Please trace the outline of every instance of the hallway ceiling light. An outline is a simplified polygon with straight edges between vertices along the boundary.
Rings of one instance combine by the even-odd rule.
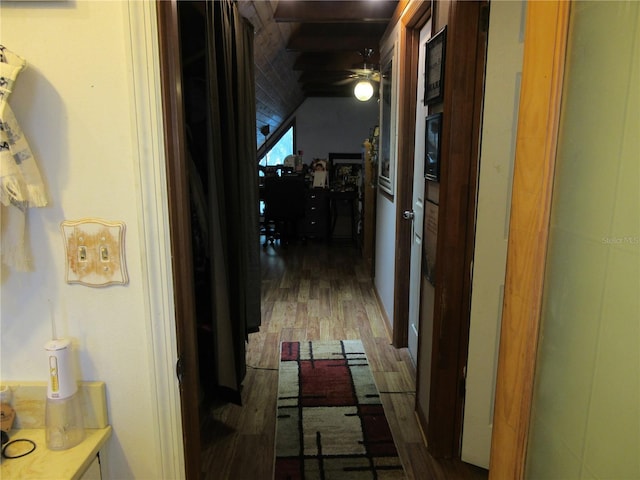
[[[356,85],[354,89],[354,94],[357,99],[362,102],[367,101],[373,96],[374,88],[369,80],[360,80]]]

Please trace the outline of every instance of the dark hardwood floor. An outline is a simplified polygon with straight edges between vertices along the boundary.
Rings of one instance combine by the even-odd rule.
[[[438,460],[430,457],[414,414],[415,392],[415,369],[406,349],[397,349],[391,346],[388,330],[377,303],[371,279],[363,264],[359,251],[347,243],[328,244],[309,242],[293,244],[284,249],[277,243],[262,249],[262,326],[259,333],[250,334],[247,350],[248,370],[242,394],[243,406],[228,404],[213,405],[202,412],[203,474],[204,479],[267,480],[273,477],[279,346],[282,341],[346,339],[362,339],[408,479],[442,479],[479,480],[487,478],[487,471],[456,460]]]

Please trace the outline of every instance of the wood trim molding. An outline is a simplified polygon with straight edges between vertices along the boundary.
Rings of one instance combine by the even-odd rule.
[[[378,304],[379,310],[383,319],[383,323],[385,327],[385,330],[390,341],[393,338],[392,325],[384,307],[384,303],[383,303],[378,291],[374,283],[373,288],[377,304]]]
[[[398,77],[397,143],[396,174],[396,192],[394,200],[396,212],[395,217],[395,249],[393,319],[393,345],[398,348],[406,347],[408,342],[409,275],[407,273],[410,266],[410,260],[411,222],[403,219],[403,210],[411,209],[412,197],[413,165],[413,149],[415,134],[415,118],[417,74],[417,54],[415,43],[415,31],[407,28],[401,23],[398,34],[398,64],[400,73]]]
[[[406,347],[408,343],[408,331],[409,293],[410,289],[408,272],[410,268],[411,244],[411,223],[403,218],[403,211],[412,209],[413,193],[413,172],[415,133],[415,125],[419,38],[420,30],[428,18],[429,4],[422,2],[411,2],[406,5],[400,18],[398,57],[400,61],[401,72],[398,93],[399,106],[397,120],[398,124],[397,157],[396,171],[397,187],[395,200],[396,212],[396,252],[394,278],[394,292],[393,315],[394,321],[392,341],[393,345],[398,348]]]
[[[399,0],[398,4],[388,24],[387,29],[383,35],[380,40],[380,46],[386,43],[393,32],[395,25],[401,21],[401,18],[409,4],[417,0]]]
[[[478,188],[478,178],[480,166],[480,150],[484,101],[486,62],[488,38],[488,24],[486,30],[480,26],[476,32],[477,41],[475,51],[475,76],[473,80],[473,87],[470,132],[470,142],[468,183],[469,195],[467,199],[466,226],[466,243],[464,247],[464,271],[462,282],[461,312],[463,313],[459,338],[458,363],[459,384],[466,382],[466,367],[468,363],[469,340],[470,336],[472,280],[476,232]],[[461,455],[461,442],[463,429],[465,395],[458,396],[458,402],[455,409],[455,433],[458,440],[455,453],[456,458]],[[473,17],[473,22],[479,22],[489,8],[489,0],[477,0],[479,8],[477,12]],[[467,26],[472,28],[472,23]]]
[[[541,310],[551,202],[568,27],[570,2],[560,1],[528,2],[521,90],[516,148],[506,273],[505,294],[503,308],[490,465],[490,479],[523,479],[524,474]]]
[[[468,347],[471,262],[468,245],[475,241],[475,223],[469,220],[475,218],[476,186],[482,91],[484,65],[485,33],[480,32],[479,23],[483,2],[469,2],[458,0],[449,3],[444,107],[442,143],[442,167],[440,184],[434,319],[430,398],[427,431],[429,452],[436,457],[455,458],[460,456],[461,421],[464,398],[462,385]]]
[[[149,380],[155,392],[155,400],[150,407],[157,423],[149,441],[159,445],[148,450],[161,452],[156,460],[162,478],[184,478],[184,463],[180,397],[175,374],[175,364],[177,353],[173,293],[169,218],[167,196],[162,110],[157,101],[161,94],[157,15],[154,3],[128,1],[133,78],[136,104],[135,119],[135,136],[139,162],[137,166],[141,192],[139,217],[143,219],[139,226],[147,260],[142,266],[142,281],[146,299],[145,306],[147,330],[152,341],[150,347],[151,363],[154,367]]]
[[[157,9],[161,65],[162,97],[169,211],[173,265],[173,277],[178,355],[181,360],[184,373],[180,384],[183,439],[186,479],[197,479],[201,476],[200,453],[199,397],[197,342],[195,319],[195,307],[192,264],[189,186],[187,176],[185,125],[181,88],[182,83],[180,49],[179,21],[176,0],[156,2]]]

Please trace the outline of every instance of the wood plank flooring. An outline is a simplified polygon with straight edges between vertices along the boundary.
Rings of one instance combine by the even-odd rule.
[[[442,479],[479,480],[488,478],[486,471],[456,460],[436,460],[429,455],[414,414],[415,392],[415,369],[406,349],[397,349],[391,346],[388,330],[377,303],[371,279],[363,265],[359,251],[344,242],[331,245],[310,242],[306,244],[293,244],[284,249],[279,244],[266,246],[262,252],[262,326],[259,333],[250,334],[247,350],[248,370],[242,394],[243,406],[228,404],[214,405],[202,413],[203,475],[204,479],[269,480],[273,476],[276,409],[280,341],[362,339],[408,479]]]

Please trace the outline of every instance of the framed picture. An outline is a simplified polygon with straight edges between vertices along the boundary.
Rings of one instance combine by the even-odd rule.
[[[425,157],[424,174],[426,179],[438,182],[440,177],[440,150],[442,123],[442,113],[437,113],[426,117],[425,136]]]
[[[428,105],[442,102],[444,91],[444,72],[446,52],[446,26],[435,35],[426,43],[425,68],[425,83],[424,104]]]
[[[359,190],[363,181],[363,174],[364,162],[362,153],[329,153],[329,168],[331,176],[331,183],[332,189],[343,190]]]
[[[395,173],[396,158],[397,154],[396,145],[396,107],[397,103],[396,94],[396,81],[395,77],[397,68],[394,64],[395,52],[395,43],[390,52],[382,62],[381,75],[380,98],[380,123],[378,185],[382,191],[392,196],[394,195]]]

